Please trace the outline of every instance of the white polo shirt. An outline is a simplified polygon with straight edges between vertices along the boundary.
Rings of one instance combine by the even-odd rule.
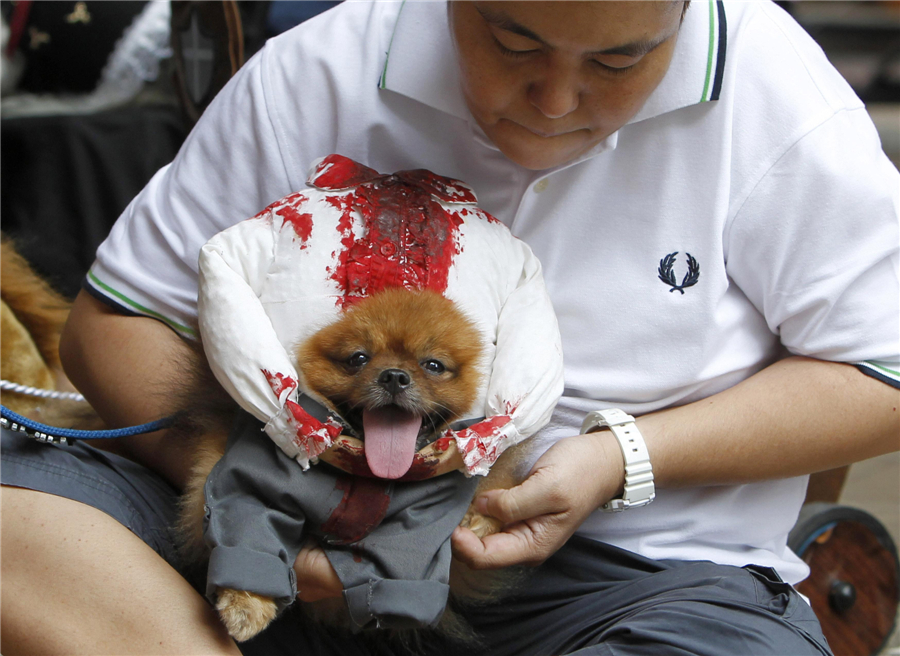
[[[88,278],[89,290],[128,310],[159,318],[188,334],[196,315],[197,254],[212,234],[253,215],[273,201],[301,188],[310,161],[337,152],[384,172],[422,167],[469,183],[477,194],[480,206],[508,225],[539,256],[562,332],[566,390],[550,424],[536,438],[544,444],[577,432],[585,411],[616,406],[636,415],[701,399],[738,383],[788,352],[842,362],[879,361],[884,380],[895,380],[899,362],[898,221],[900,177],[883,153],[863,105],[808,36],[782,10],[769,3],[692,2],[681,29],[670,70],[635,118],[578,161],[543,173],[525,170],[508,161],[479,131],[462,99],[444,3],[346,3],[272,40],[247,63],[210,106],[171,165],[161,170],[126,210],[101,248]],[[661,491],[652,505],[615,515],[595,513],[580,532],[652,558],[703,559],[740,566],[748,563],[775,566],[787,581],[798,582],[808,570],[784,545],[804,496],[806,477],[747,485]]]

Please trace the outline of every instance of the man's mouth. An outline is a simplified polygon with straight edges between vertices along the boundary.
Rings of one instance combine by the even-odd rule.
[[[579,128],[556,130],[551,130],[547,131],[514,121],[509,121],[536,136],[547,139],[566,135],[581,131],[584,128]]]

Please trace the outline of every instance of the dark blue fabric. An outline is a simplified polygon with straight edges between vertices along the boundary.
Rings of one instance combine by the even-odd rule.
[[[293,0],[276,0],[271,3],[267,19],[267,32],[271,37],[279,34],[339,4],[339,1],[307,0],[300,2]]]

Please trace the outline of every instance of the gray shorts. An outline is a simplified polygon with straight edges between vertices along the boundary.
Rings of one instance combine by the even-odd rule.
[[[705,562],[655,561],[591,540],[575,537],[542,566],[531,573],[517,594],[502,604],[478,608],[467,617],[482,638],[483,646],[476,649],[429,638],[410,650],[405,643],[369,634],[350,635],[307,623],[294,604],[268,630],[240,646],[244,654],[269,656],[301,653],[313,656],[386,656],[483,654],[487,656],[546,656],[552,654],[636,656],[698,655],[721,656],[794,656],[831,654],[812,610],[790,586],[780,581],[773,570],[757,567],[738,568]],[[41,444],[3,430],[1,484],[42,491],[86,503],[116,518],[176,567],[172,529],[177,497],[174,490],[152,472],[127,460],[80,444],[68,448]]]

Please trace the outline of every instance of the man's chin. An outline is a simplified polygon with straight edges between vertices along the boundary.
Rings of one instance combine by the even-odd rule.
[[[498,143],[497,146],[506,157],[523,168],[537,171],[549,169],[563,165],[575,159],[583,153],[585,149],[576,149],[555,147],[548,144],[538,145],[516,143],[512,144],[506,144]]]
[[[593,145],[586,138],[586,131],[576,131],[560,135],[546,137],[540,136],[517,124],[508,121],[503,127],[497,126],[487,135],[509,160],[527,169],[534,170],[544,170],[563,165],[579,157]]]

